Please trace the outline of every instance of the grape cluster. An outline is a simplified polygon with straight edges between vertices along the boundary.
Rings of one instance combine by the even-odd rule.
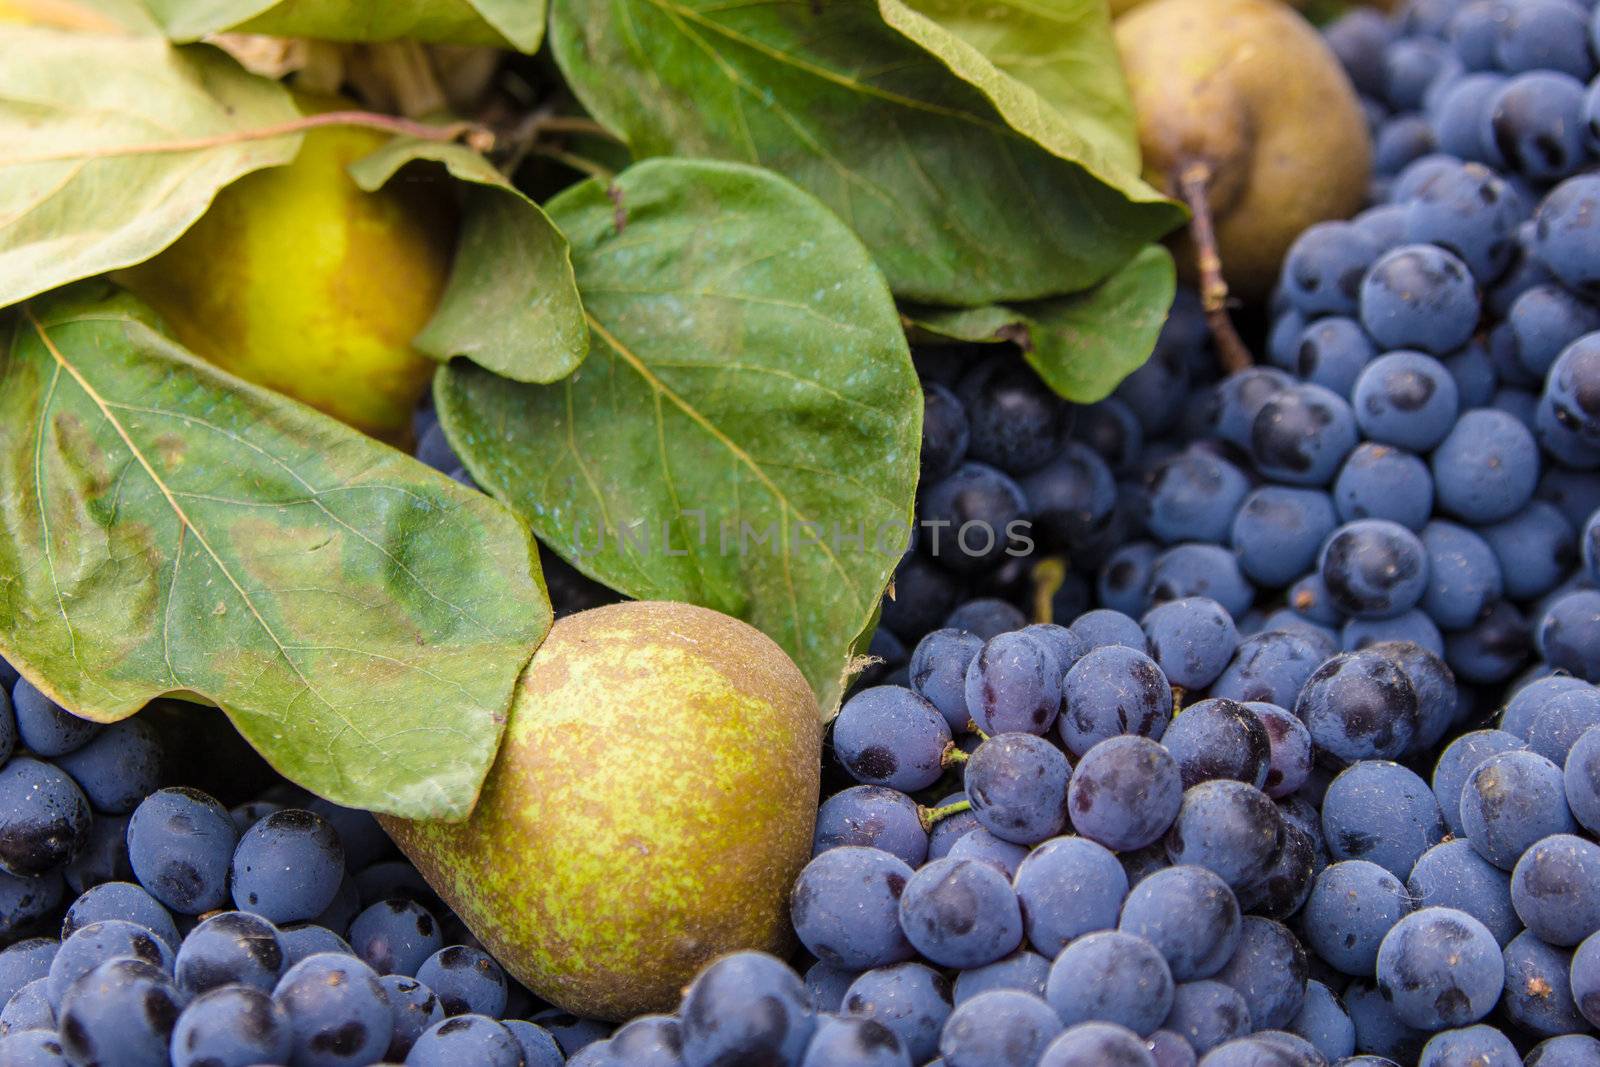
[[[263,794],[229,807],[201,790],[168,784],[178,761],[148,712],[108,727],[75,718],[0,661],[0,944],[0,1067],[355,1067],[383,1063],[430,1067],[556,1067],[609,1035],[611,1027],[546,1007],[506,974],[396,851],[371,815],[328,804],[277,778]],[[618,1032],[617,1041],[646,1041],[636,1023]],[[676,1031],[648,1039],[670,1045]]]

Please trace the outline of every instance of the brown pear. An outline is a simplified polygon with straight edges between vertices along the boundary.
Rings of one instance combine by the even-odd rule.
[[[683,987],[704,963],[725,952],[755,948],[785,955],[792,945],[787,896],[810,854],[819,787],[822,726],[815,697],[799,670],[772,640],[743,622],[711,610],[677,603],[631,602],[584,611],[557,622],[520,681],[501,749],[472,815],[460,824],[384,821],[386,829],[434,887],[508,970],[542,998],[579,1015],[621,1020],[640,1013],[673,1010]]]

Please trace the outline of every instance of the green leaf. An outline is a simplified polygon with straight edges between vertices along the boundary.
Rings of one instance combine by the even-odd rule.
[[[0,36],[0,308],[73,281],[144,261],[170,244],[202,215],[219,189],[249,172],[289,162],[299,149],[300,135],[253,136],[299,117],[287,92],[278,83],[246,73],[231,59],[210,47],[174,48],[161,39],[9,27]]]
[[[517,677],[551,620],[527,529],[500,505],[315,411],[231,377],[188,354],[154,329],[148,308],[95,282],[78,288],[34,302],[12,315],[0,348],[0,651],[40,687],[80,714],[105,722],[125,717],[161,694],[191,694],[222,707],[243,735],[286,776],[339,803],[415,818],[464,818],[494,754]]]
[[[384,41],[407,38],[425,42],[513,47],[527,53],[537,52],[542,40],[546,9],[542,0],[293,0],[146,0],[153,14],[173,39],[191,42],[214,32],[233,31],[340,41]]]
[[[159,30],[141,0],[0,0],[0,26],[24,25],[45,26],[80,32],[158,34]]]
[[[1050,118],[1022,83],[994,69],[979,77],[983,56],[928,20],[883,0],[906,30],[891,29],[874,0],[835,0],[814,4],[729,4],[716,0],[554,0],[550,42],[561,69],[589,112],[625,137],[636,155],[700,155],[751,162],[778,170],[826,202],[861,236],[901,297],[946,305],[971,306],[1078,291],[1101,281],[1146,243],[1182,223],[1182,210],[1150,188],[1127,166],[1132,140],[1118,153],[1102,143],[1113,135],[1106,125],[1068,137],[1077,117]],[[1102,26],[1084,49],[1105,52],[1086,77],[1115,61]],[[950,54],[942,60],[906,35],[915,31]],[[1039,110],[1029,123],[1020,117],[1029,106]]]
[[[1176,293],[1173,259],[1164,247],[1152,244],[1145,248],[1107,281],[1085,293],[1017,304],[968,309],[953,309],[908,305],[902,310],[912,325],[937,336],[967,342],[1016,342],[1029,362],[1054,391],[1073,402],[1090,403],[1102,399],[1149,358]]]
[[[368,192],[379,188],[407,163],[422,159],[443,164],[451,175],[467,184],[465,211],[450,280],[432,320],[415,341],[418,350],[443,362],[461,355],[504,377],[524,382],[550,383],[566,376],[582,362],[588,350],[588,333],[566,239],[539,206],[516,189],[484,157],[461,145],[399,138],[351,168],[355,181]]]
[[[879,6],[887,23],[943,61],[960,77],[980,90],[1011,126],[1063,158],[1078,161],[1096,177],[1134,199],[1144,195],[1135,113],[1115,45],[1107,3],[1100,0],[881,0]]]
[[[526,517],[544,542],[583,572],[632,597],[691,601],[740,617],[763,629],[788,651],[813,685],[825,713],[837,705],[852,642],[876,609],[911,520],[920,441],[921,395],[890,294],[863,246],[823,205],[772,173],[736,164],[655,159],[628,168],[611,187],[589,180],[551,201],[548,211],[569,238],[592,333],[590,356],[573,376],[552,386],[516,385],[460,361],[441,373],[435,391],[443,425],[475,479]],[[841,536],[863,530],[863,544],[834,543],[836,523]]]

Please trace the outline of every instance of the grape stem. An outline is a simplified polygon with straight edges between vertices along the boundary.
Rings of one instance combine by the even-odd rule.
[[[975,720],[969,718],[966,728],[966,731],[975,735],[982,741],[987,741],[990,737],[976,724]]]
[[[945,806],[932,808],[924,807],[919,807],[919,817],[925,832],[931,832],[934,826],[941,820],[971,810],[970,800],[962,800]]]
[[[946,767],[965,763],[970,758],[969,754],[957,747],[955,741],[950,741],[945,747],[941,756],[941,766]]]
[[[1190,235],[1196,249],[1196,264],[1199,274],[1202,305],[1218,351],[1219,360],[1227,374],[1236,373],[1253,366],[1253,357],[1234,326],[1228,311],[1229,291],[1223,272],[1208,196],[1209,188],[1213,173],[1209,164],[1192,159],[1178,167],[1175,181],[1180,197],[1191,211]]]

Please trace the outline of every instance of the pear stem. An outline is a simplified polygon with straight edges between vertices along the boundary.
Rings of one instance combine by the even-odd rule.
[[[931,832],[935,824],[948,817],[970,810],[971,806],[970,801],[963,800],[945,806],[932,808],[924,807],[919,808],[920,820],[925,831]]]
[[[1235,329],[1228,311],[1229,291],[1223,272],[1208,196],[1209,187],[1213,174],[1210,164],[1191,160],[1177,169],[1176,182],[1180,196],[1191,211],[1190,233],[1196,248],[1202,305],[1216,345],[1220,362],[1227,373],[1236,373],[1253,366],[1253,357]]]
[[[448,143],[464,139],[469,146],[481,151],[493,147],[493,133],[477,123],[462,122],[430,124],[390,115],[358,110],[344,110],[319,113],[265,126],[230,131],[205,137],[165,141],[156,141],[8,158],[6,164],[24,164],[156,154],[172,154],[199,151],[225,145],[271,139],[297,134],[311,129],[334,126],[355,126],[431,141]]]

